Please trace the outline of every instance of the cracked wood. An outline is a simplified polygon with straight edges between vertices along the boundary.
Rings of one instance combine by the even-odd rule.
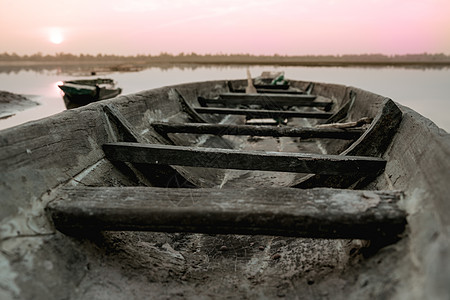
[[[56,201],[51,202],[47,208],[57,229],[65,232],[89,230],[138,230],[176,232],[259,234],[321,238],[357,238],[364,239],[394,238],[404,230],[406,213],[397,206],[402,193],[389,191],[364,191],[325,189],[304,190],[283,188],[209,189],[181,189],[130,187],[121,187],[88,188],[69,187],[60,191]]]
[[[386,161],[379,158],[356,156],[326,155],[280,152],[245,151],[230,149],[191,147],[153,144],[128,143],[104,143],[103,148],[107,158],[113,161],[119,161],[150,164],[161,164],[200,167],[230,169],[273,171],[307,173],[335,175],[365,175],[377,173],[385,167]]]

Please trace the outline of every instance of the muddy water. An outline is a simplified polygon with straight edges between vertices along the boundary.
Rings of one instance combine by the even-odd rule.
[[[107,77],[115,79],[123,90],[123,95],[157,87],[187,82],[226,79],[241,79],[246,77],[246,66],[198,66],[196,67],[179,67],[163,68],[155,67],[133,72],[120,72],[99,74],[91,77],[89,69],[52,68],[46,69],[22,69],[8,70],[0,68],[0,90],[27,95],[31,99],[42,104],[33,108],[20,112],[9,118],[0,120],[0,129],[3,129],[58,113],[66,109],[61,93],[57,85],[58,81],[85,78]],[[259,75],[263,70],[284,70],[287,78],[351,85],[388,97],[415,110],[430,119],[440,127],[450,133],[450,119],[447,114],[450,109],[450,68],[432,68],[356,67],[287,67],[265,66],[251,66],[250,70],[253,76]]]

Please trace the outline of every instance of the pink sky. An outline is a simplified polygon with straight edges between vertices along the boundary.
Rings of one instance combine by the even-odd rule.
[[[444,0],[269,0],[246,1],[242,0],[171,0],[125,0],[41,0],[37,1],[21,0],[0,0],[0,52],[15,52],[22,55],[40,52],[47,54],[62,52],[95,54],[100,53],[128,55],[191,52],[202,54],[233,53],[296,55],[356,54],[365,53],[402,54],[409,53],[441,53],[450,54],[450,0]],[[51,43],[51,37],[54,41],[63,40],[58,44]]]

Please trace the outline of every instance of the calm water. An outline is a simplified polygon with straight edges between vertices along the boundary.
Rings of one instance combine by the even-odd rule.
[[[253,66],[249,68],[253,76],[259,75],[262,71],[271,70],[285,71],[286,78],[310,81],[314,81],[343,84],[358,87],[388,97],[415,110],[430,119],[440,127],[450,133],[450,68],[431,69],[382,67],[378,68],[350,67],[287,67]],[[19,113],[12,117],[0,121],[0,129],[6,128],[61,112],[65,107],[57,82],[64,80],[88,78],[89,70],[79,70],[71,71],[58,69],[36,70],[31,69],[25,70],[4,71],[0,70],[0,90],[23,94],[40,103],[40,106]],[[176,67],[165,69],[155,67],[136,72],[100,74],[92,78],[101,76],[115,79],[123,90],[123,95],[137,92],[147,89],[187,82],[222,79],[243,79],[246,75],[246,66],[214,67],[202,67]]]

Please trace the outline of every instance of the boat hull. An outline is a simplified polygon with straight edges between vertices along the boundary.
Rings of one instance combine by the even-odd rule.
[[[99,79],[85,80],[80,80],[66,81],[62,84],[57,86],[64,92],[64,100],[72,103],[76,105],[85,105],[89,103],[112,98],[117,96],[122,93],[122,88],[116,88],[114,81],[110,79],[106,79],[98,78]]]
[[[184,122],[188,121],[173,93],[175,87],[191,104],[196,104],[196,96],[211,97],[228,89],[225,81],[214,81],[166,87],[105,101],[5,130],[0,132],[0,161],[1,165],[0,184],[2,191],[0,218],[1,237],[0,268],[0,295],[4,298],[60,299],[113,298],[129,297],[134,298],[259,298],[263,297],[359,299],[364,298],[425,298],[444,299],[450,294],[447,285],[450,281],[449,204],[449,135],[421,116],[407,108],[400,107],[404,116],[397,133],[383,156],[387,161],[386,170],[365,188],[379,190],[402,190],[405,196],[401,206],[408,212],[406,233],[397,243],[367,254],[367,241],[342,239],[318,239],[265,236],[138,232],[85,232],[79,236],[67,236],[56,230],[43,209],[58,196],[58,191],[65,186],[135,186],[139,180],[123,173],[118,166],[106,159],[101,145],[119,140],[121,134],[104,113],[104,105],[113,104],[139,135],[148,140],[154,140],[157,136],[150,123],[163,121]],[[256,186],[283,185],[296,181],[296,175],[269,175],[263,171],[247,174],[230,173],[225,184],[220,172],[207,169],[186,167],[182,173],[198,186],[213,187],[222,181],[224,190],[255,182]],[[349,118],[354,120],[364,116],[374,116],[386,98],[353,87],[316,83],[313,92],[333,101],[339,106],[347,100],[351,90],[357,96]],[[244,137],[208,139],[205,135],[184,135],[172,138],[176,144],[192,145],[199,144],[224,148],[239,144],[256,150],[283,145],[283,149],[297,149],[298,145],[282,138],[273,144],[267,139],[251,139]],[[331,152],[336,152],[343,147],[325,140],[321,146]],[[292,86],[305,90],[309,82],[291,81]],[[216,115],[211,120],[226,122],[234,119]],[[236,86],[246,81],[234,81]],[[313,143],[304,141],[305,147]]]

